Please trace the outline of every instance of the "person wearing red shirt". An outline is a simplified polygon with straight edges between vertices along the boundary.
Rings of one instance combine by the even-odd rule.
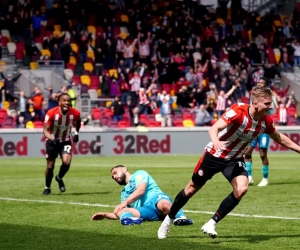
[[[272,92],[270,88],[257,86],[253,88],[251,97],[252,101],[252,105],[240,103],[232,105],[222,116],[209,130],[209,134],[211,141],[206,145],[204,154],[200,159],[194,170],[192,179],[183,190],[178,193],[170,210],[161,225],[158,231],[158,238],[162,239],[166,238],[176,214],[189,200],[192,196],[198,192],[205,184],[209,180],[216,174],[221,172],[227,180],[232,184],[233,190],[221,203],[212,218],[200,229],[206,234],[213,238],[217,237],[216,224],[220,221],[237,206],[242,198],[246,193],[248,189],[248,177],[243,156],[247,148],[252,141],[263,133],[269,134],[271,138],[279,144],[292,150],[300,154],[300,146],[296,144],[283,134],[277,131],[273,122],[272,117],[268,115],[268,111],[272,108]]]
[[[77,110],[71,107],[71,100],[70,96],[66,93],[61,93],[56,95],[56,97],[59,106],[53,108],[48,111],[45,117],[43,133],[46,138],[46,156],[47,166],[45,172],[45,179],[46,185],[42,195],[49,195],[51,192],[51,183],[53,178],[53,174],[55,163],[56,158],[60,155],[62,162],[58,175],[56,175],[55,179],[58,183],[60,191],[65,193],[66,188],[64,183],[62,179],[69,170],[72,157],[72,144],[71,131],[73,126],[75,126],[75,134],[73,138],[73,142],[79,142],[79,132],[81,124],[80,112]]]

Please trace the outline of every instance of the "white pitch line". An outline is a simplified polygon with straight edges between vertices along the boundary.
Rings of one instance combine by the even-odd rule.
[[[39,203],[43,203],[72,205],[86,206],[95,207],[115,207],[115,206],[103,204],[81,203],[83,202],[66,202],[60,201],[44,200],[40,200],[20,199],[16,198],[0,197],[0,200],[7,201],[24,202]],[[300,220],[300,218],[292,217],[271,216],[259,215],[238,214],[230,213],[229,216],[240,217],[253,218],[272,219],[293,220]],[[213,214],[215,213],[207,211],[187,210],[182,210],[187,213],[206,214]]]

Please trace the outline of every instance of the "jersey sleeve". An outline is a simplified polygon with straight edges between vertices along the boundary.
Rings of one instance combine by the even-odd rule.
[[[233,104],[235,105],[232,105],[230,109],[225,112],[221,117],[221,119],[225,121],[228,125],[234,123],[236,123],[238,120],[240,116],[240,112],[241,112],[239,109],[239,105],[237,104]]]
[[[135,178],[135,180],[136,186],[141,183],[147,183],[148,185],[149,181],[149,174],[145,171],[139,170],[141,171],[137,171],[134,178]]]
[[[80,119],[80,112],[77,110],[75,110],[75,121],[81,120]]]
[[[53,125],[53,122],[54,118],[52,110],[50,110],[46,113],[45,117],[44,122],[44,124],[50,125],[49,126]]]
[[[265,120],[266,124],[266,128],[265,133],[268,134],[272,134],[276,129],[275,130],[275,125],[273,120],[271,116],[267,116]]]

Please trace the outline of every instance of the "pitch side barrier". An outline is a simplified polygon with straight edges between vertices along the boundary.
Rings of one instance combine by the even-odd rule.
[[[181,128],[175,127],[173,128],[129,128],[125,129],[95,128],[82,128],[79,135],[80,141],[72,145],[72,152],[74,156],[110,156],[133,155],[157,155],[180,154],[202,154],[205,146],[209,142],[208,127],[194,128]],[[45,157],[45,139],[43,135],[42,129],[0,129],[0,158],[19,157]],[[300,134],[298,125],[288,127],[277,127],[278,130],[286,135],[297,144],[300,144]],[[283,153],[291,152],[270,139],[270,144],[269,153]]]

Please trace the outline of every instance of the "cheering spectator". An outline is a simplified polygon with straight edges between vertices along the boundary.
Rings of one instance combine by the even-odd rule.
[[[279,121],[279,125],[282,126],[287,126],[288,120],[288,114],[287,110],[289,107],[291,103],[292,97],[293,96],[289,96],[288,99],[288,101],[285,105],[285,102],[286,98],[282,98],[281,102],[279,104],[278,111]]]
[[[144,88],[140,88],[139,93],[139,114],[145,113],[143,114],[148,114],[148,109],[149,101],[146,93]]]
[[[39,120],[42,121],[44,120],[44,117],[45,113],[43,107],[44,102],[44,98],[43,95],[38,87],[36,87],[34,93],[28,101],[32,106],[33,106],[35,115],[38,115]]]
[[[201,104],[198,109],[196,106],[193,110],[191,110],[192,113],[196,113],[195,121],[195,125],[201,127],[201,126],[210,125],[210,121],[213,119],[207,111],[204,104]]]
[[[111,108],[113,112],[113,120],[115,121],[119,121],[123,120],[123,114],[125,113],[124,108],[119,98],[119,96],[116,96],[114,101],[111,105]]]
[[[161,119],[161,126],[163,127],[167,126],[170,127],[172,126],[171,111],[172,107],[171,106],[173,102],[173,98],[166,93],[166,91],[162,91],[162,94],[158,95],[158,105],[160,109]]]
[[[212,86],[212,88],[215,93],[217,97],[217,103],[216,110],[218,115],[218,119],[220,119],[220,118],[226,110],[226,101],[229,96],[233,93],[236,88],[236,87],[234,84],[231,89],[227,92],[225,93],[222,89],[219,93],[215,86]]]
[[[7,77],[5,77],[2,71],[2,69],[0,72],[1,76],[4,80],[5,99],[6,101],[13,102],[15,99],[14,92],[15,86],[14,86],[16,81],[17,81],[22,74],[22,72],[21,72],[16,76],[13,78],[11,73],[8,74]]]

